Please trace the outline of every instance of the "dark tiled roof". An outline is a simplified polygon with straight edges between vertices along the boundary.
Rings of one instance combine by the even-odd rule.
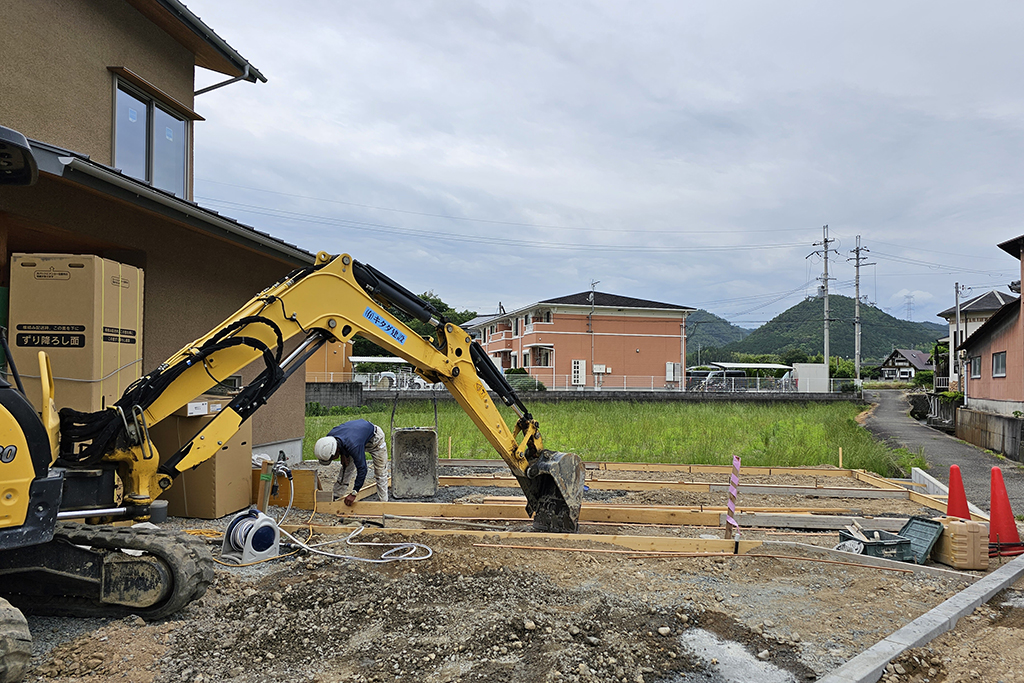
[[[689,307],[600,292],[593,292],[594,298],[592,303],[590,299],[591,291],[585,291],[579,293],[546,300],[538,303],[545,304],[592,305],[603,307],[628,308],[671,309],[686,311],[696,310]]]
[[[961,317],[967,312],[974,313],[990,311],[996,311],[1006,304],[1018,300],[1013,295],[993,290],[960,303]],[[956,317],[956,305],[937,314],[937,316],[948,320]]]
[[[928,362],[931,355],[923,351],[912,349],[895,349],[886,360],[886,362],[895,356],[900,355],[913,365],[918,370],[930,370],[934,367]]]
[[[103,190],[113,194],[116,189],[109,183],[112,179],[125,186],[137,186],[138,190],[130,197],[133,201],[141,203],[145,192],[149,193],[165,207],[172,210],[176,216],[191,218],[208,231],[219,236],[226,232],[230,232],[241,241],[259,245],[296,264],[314,263],[314,255],[299,247],[192,202],[124,174],[118,169],[90,160],[89,156],[30,139],[30,145],[42,171],[51,173],[72,181],[80,181],[89,176],[98,180]],[[75,172],[75,167],[82,170]]]

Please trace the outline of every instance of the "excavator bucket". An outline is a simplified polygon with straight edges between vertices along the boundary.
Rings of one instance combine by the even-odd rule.
[[[527,498],[527,511],[534,516],[534,530],[573,533],[577,531],[584,488],[585,470],[581,460],[576,454],[543,450],[537,459],[531,461],[524,477],[516,476]]]

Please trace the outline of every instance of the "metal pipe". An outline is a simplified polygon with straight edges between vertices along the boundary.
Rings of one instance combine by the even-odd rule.
[[[207,87],[194,92],[194,97],[198,96],[225,86],[230,85],[241,80],[247,80],[249,76],[250,66],[247,62],[242,75]]]
[[[116,508],[103,508],[82,510],[62,511],[57,513],[57,520],[84,518],[89,517],[114,516],[122,516],[126,515],[128,511],[126,507],[118,507]]]

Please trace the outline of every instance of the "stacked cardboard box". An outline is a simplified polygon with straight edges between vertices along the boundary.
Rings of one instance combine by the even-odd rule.
[[[125,388],[142,375],[143,270],[92,255],[38,254],[13,254],[11,267],[9,341],[15,363],[22,374],[28,398],[39,411],[41,404],[38,352],[43,350],[49,355],[55,379],[55,398],[57,406],[90,412],[104,409],[120,398]]]
[[[215,456],[191,470],[182,473],[162,496],[168,503],[168,514],[175,516],[214,519],[236,512],[248,506],[250,501],[250,482],[252,463],[252,433],[251,422],[245,421],[231,439],[224,444]],[[214,418],[230,402],[230,398],[202,396],[148,429],[163,462],[172,456]]]

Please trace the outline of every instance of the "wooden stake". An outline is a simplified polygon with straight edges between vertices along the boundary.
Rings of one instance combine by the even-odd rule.
[[[843,470],[843,451],[842,447],[839,447],[839,468]]]
[[[450,435],[448,438],[448,459],[451,460],[452,458],[452,438]]]
[[[729,493],[727,512],[725,516],[725,539],[739,538],[739,532],[738,525],[735,519],[736,502],[738,493],[739,481],[739,474],[741,463],[740,455],[733,455],[733,468],[730,476]]]

